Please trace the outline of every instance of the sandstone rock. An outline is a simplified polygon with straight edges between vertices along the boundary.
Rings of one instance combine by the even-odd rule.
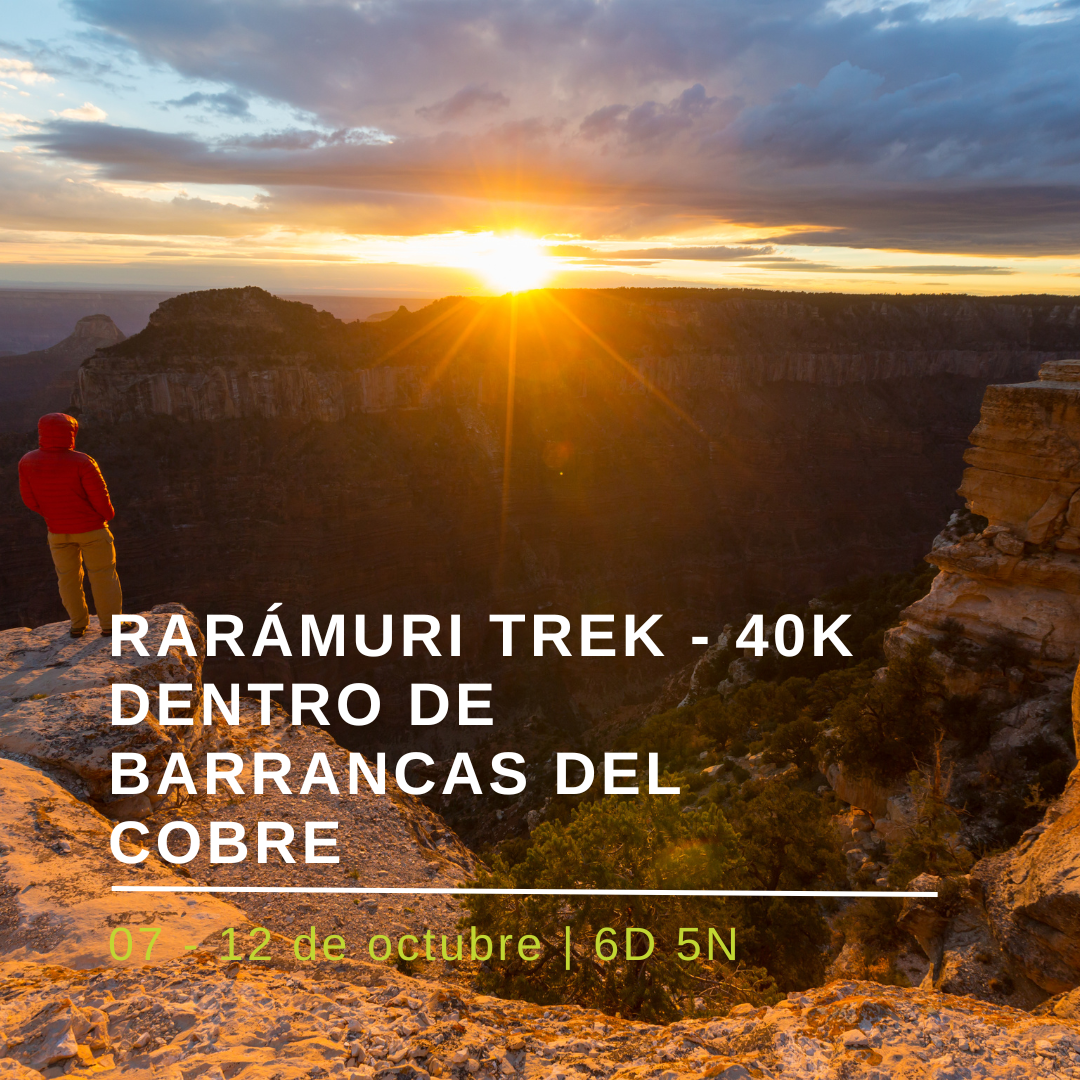
[[[133,945],[127,964],[143,964],[150,935],[139,935],[139,926],[157,926],[162,928],[150,958],[159,961],[184,954],[186,945],[199,945],[207,936],[217,937],[226,926],[245,927],[249,921],[242,910],[207,895],[113,893],[112,884],[191,884],[152,854],[139,866],[121,866],[109,852],[112,823],[36,769],[16,761],[0,760],[0,871],[7,893],[0,902],[0,955],[6,959],[33,958],[37,963],[92,968],[110,963],[110,936],[117,926],[129,927]],[[122,934],[115,951],[125,952],[126,940]]]
[[[201,656],[189,657],[184,648],[172,645],[163,656],[156,655],[172,616],[181,615],[196,648],[201,651],[204,642],[196,618],[180,605],[166,604],[140,614],[149,624],[144,643],[149,656],[140,656],[129,642],[123,642],[121,656],[112,656],[113,642],[92,632],[81,640],[68,637],[68,623],[53,623],[33,630],[19,629],[0,632],[0,756],[11,756],[41,767],[80,798],[88,799],[114,819],[142,818],[158,800],[154,783],[145,795],[117,797],[112,794],[111,765],[112,753],[140,753],[146,758],[150,777],[160,776],[169,751],[194,748],[206,737],[203,725],[160,727],[157,721],[157,685],[162,682],[191,684],[192,712],[202,700]],[[149,693],[149,716],[136,726],[111,724],[111,682],[139,685]]]
[[[981,419],[971,436],[973,447],[964,455],[968,465],[960,491],[972,511],[990,522],[981,536],[942,534],[926,559],[942,570],[929,594],[904,611],[902,625],[887,635],[886,654],[892,658],[918,637],[936,637],[946,620],[956,620],[968,640],[984,644],[1003,633],[1011,634],[1033,666],[1072,673],[1080,653],[1080,559],[1075,553],[1080,548],[1080,383],[1073,375],[1076,360],[1043,364],[1036,382],[988,387],[983,400]]]
[[[1034,1015],[1050,1015],[1066,1019],[1080,1020],[1080,987],[1054,996],[1043,1003],[1034,1010]]]
[[[73,639],[68,636],[68,622],[48,624],[34,629],[22,628],[0,631],[0,716],[7,712],[20,702],[92,688],[106,688],[117,682],[134,683],[155,694],[159,683],[200,683],[196,695],[201,693],[201,658],[188,656],[183,648],[172,645],[163,657],[156,655],[172,614],[181,614],[200,654],[204,644],[198,622],[190,612],[179,604],[163,604],[141,614],[148,620],[148,632],[143,641],[150,656],[140,656],[129,642],[123,642],[121,656],[112,656],[113,642],[94,633],[96,618],[84,638]]]
[[[886,635],[885,654],[893,660],[919,639],[929,639],[949,693],[974,696],[994,715],[987,754],[1006,762],[1014,751],[1038,740],[1058,745],[1063,759],[1074,760],[1057,731],[1059,714],[1080,657],[1080,548],[1080,450],[1080,360],[1044,364],[1037,382],[988,387],[961,489],[970,510],[989,521],[980,535],[972,531],[973,519],[955,514],[926,558],[941,569],[928,595],[904,611],[900,626]],[[964,888],[947,903],[907,903],[901,920],[919,940],[933,965],[924,985],[1032,1007],[1050,995],[1069,991],[1080,983],[1080,789],[1076,771],[1059,799],[1012,850],[976,863]],[[1073,729],[1080,735],[1080,690],[1073,687]]]
[[[127,910],[140,925],[145,911],[158,911],[163,931],[154,952],[164,947],[167,929],[171,952],[199,943],[214,928],[249,926],[246,912],[202,894],[198,900],[110,894],[110,884],[154,882],[158,871],[169,881],[229,888],[262,885],[368,887],[455,884],[472,871],[473,857],[444,822],[388,778],[386,795],[376,797],[361,778],[357,795],[349,795],[349,756],[324,730],[295,726],[276,705],[270,726],[262,726],[258,701],[242,698],[240,724],[161,728],[151,717],[136,725],[111,725],[108,681],[143,684],[155,701],[157,680],[190,682],[193,702],[201,698],[202,637],[192,616],[178,605],[165,604],[148,613],[147,657],[138,657],[127,643],[122,657],[112,658],[109,640],[69,639],[66,623],[0,634],[6,685],[24,691],[0,700],[0,787],[12,795],[0,812],[25,839],[9,872],[38,885],[19,896],[0,934],[0,954],[59,956],[64,933],[74,937],[70,964],[100,963],[108,954],[109,930],[99,931],[99,923]],[[109,852],[109,823],[91,805],[115,820],[139,820],[161,807],[154,830],[169,820],[174,799],[158,797],[156,782],[143,794],[111,796],[111,753],[135,750],[147,757],[150,776],[158,775],[166,752],[183,749],[201,792],[186,801],[181,816],[200,831],[201,851],[179,873],[152,856],[137,869],[120,866]],[[304,920],[319,924],[319,938],[336,931],[352,939],[384,929],[388,918],[410,903],[430,927],[450,933],[459,915],[456,901],[440,896],[387,898],[381,909],[335,893],[318,905],[288,894],[246,895],[241,903],[267,928],[295,936]],[[210,821],[234,822],[244,829],[251,846],[260,820],[291,822],[301,855],[287,867],[274,852],[268,864],[256,864],[254,855],[232,866],[210,864]],[[296,793],[310,761],[321,753],[337,778],[337,791],[318,783],[303,798],[282,794],[272,782],[264,795],[251,796],[250,766],[256,751],[285,753],[294,762],[290,788]],[[222,784],[216,796],[205,795],[205,749],[241,753],[248,771],[241,797]],[[302,855],[307,820],[337,822],[336,840],[337,865],[308,864]],[[190,657],[176,647],[160,658],[154,655],[172,613],[182,614],[201,655]],[[37,804],[55,807],[67,823],[34,837],[24,816]],[[126,838],[154,852],[154,840],[128,831]],[[181,916],[191,928],[181,941],[170,925]],[[68,883],[62,880],[64,868],[73,858],[80,868]],[[29,874],[32,859],[51,869],[46,876]],[[52,902],[59,905],[55,917],[44,914]],[[19,702],[28,687],[36,694]]]
[[[994,936],[1020,973],[1048,994],[1057,994],[1080,985],[1080,797],[1080,770],[1074,772],[1063,794],[1047,812],[1042,825],[1026,833],[1018,845],[1005,854],[981,860],[972,870],[972,877],[980,883],[985,896],[986,914]]]
[[[0,715],[0,755],[17,755],[40,766],[73,774],[84,782],[84,789],[77,792],[100,803],[113,802],[113,815],[141,817],[153,807],[145,794],[118,800],[111,795],[111,762],[113,753],[140,753],[147,759],[149,773],[159,775],[169,752],[180,747],[152,717],[135,726],[115,726],[110,723],[111,693],[108,689],[88,689],[59,694],[39,700],[22,701]],[[133,813],[129,805],[134,799],[145,805],[144,812]]]
[[[981,548],[977,559],[954,559],[955,549],[938,549],[927,558],[943,569],[933,582],[930,593],[903,611],[901,626],[887,632],[885,644],[886,657],[896,659],[918,638],[940,639],[942,626],[951,618],[961,624],[964,638],[983,648],[1004,635],[1011,635],[1029,664],[1043,670],[1070,674],[1080,652],[1080,574],[1072,578],[1073,566],[1064,566],[1065,554],[1052,558],[1044,555],[1021,561],[1026,567],[1004,565],[1010,561],[1000,553],[985,559]],[[952,665],[947,657],[934,655],[955,693],[975,692],[990,676]]]
[[[0,1080],[41,1080],[43,1074],[37,1070],[24,1065],[13,1058],[0,1058]]]
[[[993,543],[996,548],[1003,553],[1010,556],[1019,556],[1023,555],[1025,548],[1024,541],[1007,531],[1003,531],[996,534],[993,539]]]
[[[0,1003],[0,1028],[31,1035],[57,1021],[61,1037],[104,1011],[109,1043],[116,1049],[117,1075],[133,1078],[233,1076],[269,1080],[275,1075],[384,1077],[419,1080],[430,1074],[417,1064],[357,1063],[353,1045],[333,1038],[341,1019],[354,1019],[365,1032],[390,1031],[398,1017],[388,1002],[405,984],[413,996],[447,991],[463,1006],[464,1020],[441,1019],[434,1030],[455,1080],[467,1075],[541,1076],[533,1061],[542,1058],[544,1074],[568,1080],[585,1075],[604,1080],[674,1080],[686,1076],[778,1080],[792,1076],[865,1076],[893,1080],[929,1075],[1035,1077],[1067,1068],[1080,1046],[1080,1022],[1068,1016],[1038,1016],[961,997],[850,980],[795,994],[771,1008],[739,1007],[728,1015],[658,1027],[575,1008],[555,1008],[489,998],[460,987],[445,987],[366,964],[319,965],[284,974],[278,967],[251,968],[240,981],[221,980],[218,966],[190,960],[172,960],[157,967],[81,973],[14,963],[0,968],[0,979],[20,992]],[[508,1021],[526,1028],[525,1048],[499,1055]],[[180,1032],[172,1019],[178,1009],[195,1016],[195,1023]],[[71,1059],[89,1060],[90,1046],[77,1042]],[[358,1040],[372,1049],[384,1035],[371,1034]],[[107,998],[103,1011],[92,1004]]]

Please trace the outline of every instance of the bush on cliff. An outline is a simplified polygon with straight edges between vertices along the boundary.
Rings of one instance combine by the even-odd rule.
[[[544,1004],[569,1002],[631,1017],[663,1021],[679,1014],[697,998],[705,1000],[707,1009],[718,1010],[741,1001],[776,1001],[776,986],[764,971],[744,967],[740,962],[737,930],[735,962],[729,962],[717,944],[709,960],[708,927],[715,927],[727,945],[736,910],[728,901],[676,896],[532,896],[470,895],[468,924],[496,927],[500,934],[533,935],[541,942],[537,959],[529,961],[509,953],[506,961],[494,961],[479,977],[483,989]],[[739,887],[747,874],[738,839],[718,808],[709,804],[683,814],[678,801],[661,795],[628,799],[602,799],[576,808],[567,823],[544,823],[535,830],[526,859],[511,868],[499,858],[490,871],[481,871],[473,884],[479,888],[716,889]],[[642,959],[626,958],[626,933],[631,927],[647,928],[656,940],[650,956]],[[692,936],[701,944],[703,955],[690,961],[678,958],[694,953],[693,945],[679,943],[682,928],[699,928]],[[615,943],[619,955],[605,961],[597,955],[597,936]],[[632,934],[634,955],[648,951],[645,934]],[[565,929],[569,927],[574,951],[567,971]]]
[[[749,887],[771,891],[808,890],[842,887],[845,879],[844,866],[823,800],[814,794],[788,784],[781,779],[747,782],[737,797],[726,804],[724,812],[739,837]],[[811,899],[772,897],[739,900],[739,918],[745,929],[740,938],[746,959],[767,969],[784,991],[818,984],[824,979],[829,930],[819,905]]]
[[[944,769],[942,758],[943,735],[939,735],[934,747],[932,764],[912,771],[907,778],[915,808],[914,818],[889,868],[888,876],[891,884],[901,888],[923,872],[945,879],[964,874],[975,860],[960,840],[961,821],[948,802],[952,781],[952,768]]]
[[[854,693],[837,704],[832,713],[832,731],[822,744],[823,751],[844,763],[845,771],[853,777],[869,777],[885,784],[898,779],[927,758],[937,736],[944,693],[938,672],[931,659],[932,647],[928,641],[919,641],[902,657],[890,663],[883,678],[872,682],[865,694]]]

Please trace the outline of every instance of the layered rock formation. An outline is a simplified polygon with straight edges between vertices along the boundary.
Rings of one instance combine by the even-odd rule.
[[[986,527],[974,532],[961,515],[937,539],[927,560],[942,569],[929,595],[905,613],[905,627],[892,636],[893,648],[901,647],[914,636],[939,631],[946,619],[957,621],[965,639],[985,646],[1003,634],[1009,634],[1032,666],[1050,673],[1072,673],[1080,653],[1080,455],[1080,359],[1044,363],[1035,382],[989,387],[984,398],[981,420],[971,435],[972,448],[964,455],[968,465],[960,490],[971,512],[988,520]]]
[[[628,363],[617,374],[622,391],[654,386],[666,392],[732,391],[787,381],[834,387],[902,379],[955,376],[989,382],[1018,376],[1074,345],[1080,335],[1080,304],[1029,300],[1025,303],[944,298],[800,297],[732,290],[653,289],[535,294],[520,302],[525,316],[518,328],[526,381],[557,379],[582,394],[603,384],[606,377],[595,369],[596,333]],[[506,330],[496,325],[509,301],[443,300],[412,317],[404,307],[376,324],[346,326],[304,304],[271,299],[263,290],[248,288],[181,295],[162,304],[135,343],[104,352],[81,370],[74,402],[90,416],[115,422],[151,413],[191,421],[293,415],[332,421],[350,412],[433,405],[449,393],[459,403],[464,393],[479,403],[501,401],[504,377],[490,365],[493,344]],[[426,377],[442,353],[458,354],[453,370],[435,386]],[[540,355],[554,343],[537,340],[553,333],[563,344],[558,373]]]
[[[820,297],[721,290],[619,290],[541,294],[520,298],[512,455],[504,461],[510,300],[448,300],[378,322],[348,325],[255,290],[226,290],[174,298],[162,306],[148,330],[95,357],[82,370],[80,447],[98,457],[120,510],[115,524],[125,595],[146,608],[168,591],[198,613],[229,611],[254,624],[274,600],[294,626],[300,613],[461,612],[467,656],[431,662],[431,681],[493,681],[499,729],[529,720],[577,733],[586,717],[647,694],[692,655],[689,639],[786,597],[805,597],[858,572],[898,569],[918,557],[954,505],[960,452],[987,379],[1032,377],[1040,361],[1080,346],[1072,302]],[[588,597],[619,613],[665,612],[660,631],[665,657],[586,665],[567,659],[504,663],[486,620],[490,611],[583,611]],[[38,624],[62,617],[41,527],[5,484],[0,522],[0,625]],[[310,680],[337,687],[362,676],[386,688],[388,709],[405,704],[400,689],[418,671],[392,661],[346,664],[329,657],[281,663],[277,681]],[[251,664],[218,660],[218,679],[244,679]],[[2,449],[8,475],[28,443],[11,439]]]
[[[1024,769],[1016,753],[1041,742],[1071,765],[1080,741],[1080,692],[1074,677],[1080,655],[1080,545],[1077,535],[1080,477],[1080,361],[1067,360],[1043,364],[1036,382],[988,387],[961,488],[971,512],[955,514],[926,559],[941,569],[928,595],[904,611],[901,625],[886,636],[886,654],[895,659],[918,640],[928,640],[949,692],[979,702],[987,732],[987,751],[976,761],[960,761],[960,795],[985,785],[995,771]],[[905,918],[934,962],[928,981],[955,993],[1008,994],[1027,1003],[1075,989],[1080,980],[1080,772],[1074,769],[1062,793],[1013,849],[978,861],[947,902],[911,904]],[[902,799],[890,800],[886,825],[905,827]],[[1063,738],[1061,719],[1069,710],[1071,693],[1072,736]],[[969,835],[978,836],[979,822],[975,817],[966,827]],[[942,884],[934,879],[920,879],[925,889]],[[995,969],[1006,976],[991,989]]]

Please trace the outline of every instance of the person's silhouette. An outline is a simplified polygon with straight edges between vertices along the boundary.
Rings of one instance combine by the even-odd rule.
[[[46,519],[49,546],[57,573],[61,600],[71,620],[70,636],[83,636],[90,618],[83,591],[83,567],[88,575],[103,636],[112,633],[112,616],[122,613],[122,594],[117,574],[113,536],[106,524],[116,516],[106,485],[95,459],[74,449],[78,420],[64,413],[49,413],[38,421],[39,449],[23,456],[19,463],[20,494],[26,506]]]

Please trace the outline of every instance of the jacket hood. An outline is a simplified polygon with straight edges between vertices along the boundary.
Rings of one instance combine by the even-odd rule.
[[[72,416],[63,413],[55,412],[41,417],[38,422],[39,448],[45,450],[70,450],[74,448],[78,425],[78,421]]]

